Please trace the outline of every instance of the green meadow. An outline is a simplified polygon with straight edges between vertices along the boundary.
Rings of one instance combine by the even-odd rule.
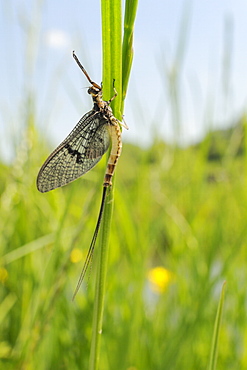
[[[247,278],[246,257],[247,204],[245,168],[246,164],[246,123],[244,118],[238,125],[226,131],[212,132],[198,145],[181,148],[156,140],[146,149],[125,143],[116,173],[114,196],[114,210],[111,230],[101,350],[100,369],[206,369],[209,363],[216,313],[222,287],[226,281],[226,289],[218,345],[218,369],[243,369],[247,367],[246,346],[246,284]],[[51,149],[36,129],[35,114],[27,116],[26,128],[11,165],[1,164],[1,221],[0,225],[1,261],[1,307],[0,311],[1,331],[0,351],[1,369],[87,369],[90,349],[98,246],[82,288],[73,303],[72,297],[94,229],[99,209],[105,165],[104,158],[89,174],[65,187],[43,195],[36,190],[35,179],[40,166]]]
[[[91,357],[96,361],[100,352],[98,369],[103,370],[150,370],[247,369],[247,322],[246,318],[247,256],[247,184],[246,169],[247,153],[246,118],[243,114],[235,124],[221,131],[208,131],[198,144],[185,146],[163,142],[155,133],[150,145],[146,148],[125,142],[114,177],[114,200],[112,222],[107,225],[110,232],[103,324],[100,347]],[[35,38],[23,17],[23,43],[26,47],[26,58],[23,62],[26,79],[20,108],[13,105],[13,115],[6,115],[6,127],[15,127],[16,131],[9,135],[7,144],[12,148],[12,161],[6,162],[0,157],[0,369],[13,370],[71,370],[88,369],[92,339],[95,334],[93,317],[100,246],[97,240],[94,256],[82,285],[74,301],[72,297],[85,260],[97,220],[102,194],[102,186],[107,159],[105,155],[94,169],[78,180],[62,188],[43,194],[36,189],[36,177],[41,166],[54,147],[41,128],[39,106],[33,83],[36,71],[32,51],[36,48]],[[108,1],[101,1],[105,7],[102,18],[103,44],[103,85],[111,97],[113,70],[119,95],[112,105],[120,118],[127,89],[132,59],[132,46],[136,1],[127,1],[123,48],[122,43],[121,1],[111,1],[111,24],[108,19]],[[173,120],[173,129],[179,131],[178,122],[184,122],[179,105],[181,54],[164,80],[170,94],[166,104]],[[137,117],[146,115],[145,107],[135,104]],[[145,130],[140,121],[128,122],[129,126]],[[211,127],[210,112],[204,110],[202,122],[209,122]],[[50,97],[56,94],[56,83],[51,82]],[[20,121],[13,125],[11,120],[19,115]],[[118,19],[113,15],[117,4]],[[159,122],[153,122],[156,133]]]

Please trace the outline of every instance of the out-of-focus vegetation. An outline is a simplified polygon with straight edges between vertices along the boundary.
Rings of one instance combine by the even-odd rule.
[[[247,205],[246,178],[246,122],[243,118],[239,124],[229,130],[211,133],[198,145],[185,148],[173,147],[157,139],[147,150],[125,143],[116,174],[115,202],[111,236],[101,354],[100,369],[205,369],[209,361],[216,311],[223,282],[227,282],[226,297],[219,340],[218,369],[246,368],[246,283],[247,279],[246,256]],[[27,120],[25,133],[11,165],[0,164],[1,217],[0,227],[1,263],[0,269],[1,291],[0,315],[1,327],[0,352],[0,367],[7,369],[87,369],[91,336],[96,252],[90,273],[75,301],[71,299],[93,232],[98,212],[105,161],[81,179],[65,187],[46,194],[37,193],[35,182],[38,169],[50,151],[36,130],[35,118],[31,115]]]
[[[169,145],[156,137],[148,148],[124,143],[115,176],[115,200],[110,245],[100,363],[100,370],[205,369],[209,365],[211,348],[214,340],[214,324],[222,286],[226,280],[225,298],[219,334],[217,369],[247,369],[246,340],[247,223],[246,130],[246,117],[227,130],[208,133],[200,143],[183,148],[176,145]],[[84,177],[63,188],[44,194],[38,193],[35,183],[38,170],[52,149],[44,136],[38,131],[37,96],[33,78],[38,70],[35,58],[40,40],[38,20],[42,18],[42,1],[37,1],[37,17],[26,17],[25,8],[21,9],[25,52],[22,60],[25,82],[22,90],[21,115],[17,106],[11,106],[11,114],[16,109],[24,128],[14,126],[15,135],[22,130],[21,138],[13,138],[9,145],[15,148],[13,161],[7,165],[0,160],[0,298],[0,368],[8,370],[87,369],[91,342],[97,251],[97,246],[91,267],[76,300],[72,303],[72,296],[91,241],[99,209],[105,165],[104,159]],[[179,131],[179,122],[183,121],[179,95],[179,76],[185,43],[186,30],[181,26],[181,40],[178,44],[176,56],[165,81],[170,95],[166,103],[171,113],[174,131]],[[52,92],[46,96],[47,104],[53,103],[56,82],[51,82]],[[145,107],[138,106],[139,117],[143,114]],[[6,125],[11,126],[11,117],[6,116]],[[63,74],[56,70],[59,79]],[[233,52],[229,46],[229,56]],[[71,96],[73,89],[68,89]]]

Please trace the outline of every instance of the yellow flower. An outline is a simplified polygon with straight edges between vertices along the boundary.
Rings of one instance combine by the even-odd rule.
[[[3,283],[7,280],[8,276],[8,273],[6,269],[2,267],[0,267],[0,282]]]
[[[169,284],[172,280],[173,278],[173,274],[168,270],[163,267],[159,266],[149,270],[148,275],[148,280],[150,281],[151,285],[151,289],[157,293],[163,293],[167,288]]]
[[[81,261],[83,257],[83,254],[80,249],[76,248],[75,248],[71,251],[70,258],[71,262],[73,263],[77,263]]]

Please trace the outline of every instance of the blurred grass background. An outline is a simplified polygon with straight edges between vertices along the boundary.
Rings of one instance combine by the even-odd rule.
[[[247,279],[246,258],[247,201],[246,190],[246,119],[244,115],[227,130],[208,133],[200,143],[185,148],[165,143],[154,135],[152,144],[146,149],[125,142],[116,173],[115,201],[111,235],[100,365],[100,369],[206,369],[209,359],[216,311],[223,282],[227,282],[225,303],[219,342],[218,369],[247,369],[246,342],[246,283]],[[74,304],[71,299],[94,229],[100,201],[105,164],[104,160],[86,176],[64,188],[47,194],[39,194],[35,185],[38,170],[52,148],[37,128],[36,96],[27,88],[22,104],[23,133],[17,141],[13,134],[14,158],[11,163],[0,162],[0,192],[1,196],[0,235],[1,260],[0,273],[1,290],[0,317],[0,367],[6,369],[86,369],[88,364],[92,323],[92,311],[95,285],[94,262],[90,273],[90,281],[85,282]],[[175,94],[168,103],[176,116],[179,107],[173,101]],[[145,114],[145,107],[138,106],[139,114]],[[207,111],[203,119],[207,121]]]

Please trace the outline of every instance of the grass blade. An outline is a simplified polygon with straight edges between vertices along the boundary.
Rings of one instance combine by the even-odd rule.
[[[103,57],[103,87],[104,99],[107,100],[113,96],[113,80],[115,80],[115,87],[118,93],[118,97],[113,102],[112,107],[114,114],[117,118],[121,118],[122,65],[121,32],[121,0],[107,1],[102,0],[101,4],[102,8],[102,35]],[[99,365],[100,349],[100,341],[102,330],[104,302],[107,265],[108,248],[109,242],[113,204],[113,185],[111,189],[107,189],[106,202],[102,218],[100,237],[100,249],[99,262],[96,281],[95,301],[93,319],[93,330],[90,356],[89,369],[93,370],[98,369]]]
[[[210,357],[209,370],[215,370],[216,368],[217,356],[218,348],[219,334],[223,310],[224,299],[226,282],[224,282],[222,289],[220,298],[217,311],[214,328],[213,339],[212,344]]]
[[[102,14],[102,37],[103,59],[103,92],[105,100],[109,100],[114,94],[113,87],[113,81],[119,96],[112,102],[112,107],[114,115],[121,120],[123,111],[123,101],[126,95],[127,88],[130,72],[133,56],[132,46],[134,23],[137,7],[137,0],[133,1],[127,0],[126,3],[124,40],[122,45],[122,29],[121,0],[101,0]],[[96,284],[96,290],[94,311],[93,320],[93,331],[90,356],[90,369],[97,369],[99,364],[100,337],[102,332],[103,313],[104,303],[105,285],[107,265],[108,248],[113,207],[113,197],[114,181],[112,188],[107,190],[106,202],[102,219],[100,238],[100,253],[98,270]]]
[[[125,6],[124,29],[124,33],[122,51],[122,65],[123,69],[122,74],[122,86],[123,104],[125,99],[126,95],[127,89],[133,58],[133,41],[134,25],[137,9],[138,4],[138,0],[126,0]],[[123,111],[123,105],[122,106]]]

